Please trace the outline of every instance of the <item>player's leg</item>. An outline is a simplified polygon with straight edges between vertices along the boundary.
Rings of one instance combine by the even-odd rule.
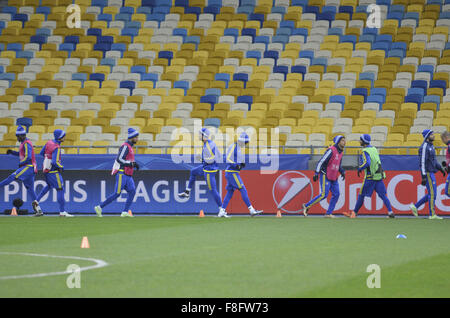
[[[31,169],[30,171],[25,174],[27,175],[22,178],[22,176],[18,177],[22,180],[32,201],[32,207],[35,213],[35,216],[42,216],[43,214],[42,209],[40,208],[34,188],[35,175],[34,170],[35,169]]]
[[[327,179],[325,174],[321,173],[320,174],[319,178],[320,184],[320,193],[315,197],[305,204],[303,204],[303,213],[306,217],[311,206],[321,201],[327,197],[329,192],[330,186],[330,181]]]
[[[375,184],[372,180],[368,180],[364,179],[363,183],[360,190],[354,210],[350,213],[342,213],[346,216],[353,218],[355,218],[357,215],[364,202],[365,197],[367,196],[371,196],[373,192]]]
[[[70,214],[65,211],[65,200],[64,196],[65,190],[64,185],[64,181],[60,173],[56,171],[53,175],[56,182],[52,182],[51,186],[57,189],[57,201],[59,205],[60,211],[60,216],[63,217],[72,217],[74,216]]]
[[[330,182],[330,190],[332,194],[328,209],[325,215],[327,217],[334,217],[332,214],[338,201],[340,194],[339,185],[338,181],[332,181],[334,182]]]
[[[445,190],[445,194],[449,197],[450,197],[450,176],[449,174],[446,180]]]
[[[427,176],[427,188],[429,192],[430,196],[429,201],[429,218],[432,219],[442,219],[442,217],[439,217],[436,213],[435,208],[435,204],[437,193],[437,188],[436,181],[434,173],[428,173]]]
[[[100,203],[100,205],[95,206],[95,210],[97,215],[100,217],[102,216],[102,209],[113,202],[114,201],[119,197],[121,192],[124,187],[124,176],[126,176],[122,173],[117,173],[116,176],[115,184],[114,188],[114,192],[106,198],[106,200]]]
[[[215,178],[216,172],[204,172],[204,176],[206,180],[208,189],[211,194],[212,194],[215,201],[219,208],[218,218],[219,217],[229,217],[226,212],[224,208],[222,206],[222,201],[219,193],[217,189],[216,180]]]
[[[262,210],[256,210],[251,204],[248,194],[247,190],[241,178],[239,173],[232,173],[232,176],[234,180],[238,190],[240,191],[242,199],[248,208],[249,210],[250,215],[253,216],[259,214],[263,212]]]
[[[235,183],[235,181],[230,172],[225,172],[225,178],[227,182],[226,188],[227,192],[227,193],[223,201],[222,206],[222,207],[225,211],[232,197],[237,186]]]
[[[15,180],[15,176],[16,172],[10,175],[5,179],[0,182],[0,187],[1,187],[5,186],[9,184]]]
[[[45,176],[46,185],[45,186],[37,196],[36,201],[36,202],[40,202],[41,199],[50,191],[51,187],[51,181],[50,174],[48,173],[46,173]]]
[[[204,174],[202,165],[199,165],[198,167],[191,169],[190,173],[189,182],[187,187],[185,191],[178,194],[181,198],[182,197],[188,198],[193,187],[196,179],[199,176],[203,176]]]
[[[132,215],[128,213],[129,210],[134,199],[136,191],[135,184],[133,178],[130,176],[125,176],[126,178],[125,189],[127,192],[127,198],[124,209],[121,215],[121,217],[132,217]]]
[[[219,208],[223,207],[222,206],[222,201],[219,193],[217,189],[216,178],[215,179],[216,172],[211,173],[209,172],[205,172],[205,178],[207,182],[208,189],[212,194],[215,201]]]
[[[389,218],[394,218],[395,216],[392,210],[391,204],[389,199],[387,197],[387,193],[386,188],[383,181],[381,179],[380,181],[376,181],[375,190],[378,195],[382,200],[388,211],[388,214]]]

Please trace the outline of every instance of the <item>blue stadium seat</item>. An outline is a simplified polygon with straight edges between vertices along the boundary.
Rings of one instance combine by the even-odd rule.
[[[218,101],[218,96],[214,95],[205,95],[200,97],[200,103],[209,103],[211,106],[211,110],[213,110],[214,106]]]
[[[135,89],[136,83],[133,81],[121,81],[120,84],[120,88],[125,88],[130,90],[130,94],[131,96],[134,89]]]
[[[432,88],[441,88],[443,89],[443,93],[445,96],[446,92],[447,85],[446,81],[442,80],[431,80],[430,83],[429,87]]]
[[[305,66],[299,65],[295,65],[297,66],[292,66],[291,69],[291,73],[298,73],[302,74],[302,78],[304,81],[304,77],[307,71]]]
[[[236,73],[234,74],[233,75],[233,81],[240,81],[244,82],[244,89],[246,86],[247,81],[248,83],[248,74],[244,73]]]
[[[99,73],[91,73],[89,77],[89,81],[90,80],[98,81],[101,88],[102,84],[102,83],[105,79],[105,74]]]
[[[332,103],[340,103],[342,106],[342,110],[344,107],[344,105],[346,101],[346,97],[342,95],[332,95],[331,97],[330,95],[329,102]]]
[[[367,97],[368,93],[367,88],[353,88],[351,92],[351,95],[360,95],[364,97],[364,103],[368,102],[367,101]]]
[[[215,76],[215,81],[224,81],[226,84],[226,88],[228,88],[228,84],[230,80],[230,74],[226,73],[216,73]]]
[[[280,73],[284,74],[284,80],[286,80],[287,75],[289,72],[289,67],[287,66],[274,66],[273,69],[273,73]]]
[[[45,105],[45,109],[49,108],[48,107],[48,104],[51,103],[51,96],[45,95],[39,95],[35,97],[35,102],[38,103],[44,103]]]
[[[111,14],[100,14],[97,16],[97,20],[100,21],[106,21],[108,26],[109,26],[109,21],[110,23],[113,19]]]
[[[254,97],[245,95],[243,96],[238,96],[237,99],[237,103],[247,103],[250,111],[251,109],[251,105],[253,102],[253,98]]]
[[[16,125],[18,125],[26,127],[26,132],[28,133],[29,131],[29,127],[31,127],[33,123],[33,119],[31,118],[23,117],[21,118],[17,118],[16,121]]]
[[[415,103],[419,105],[420,106],[423,101],[423,95],[419,95],[413,94],[415,95],[409,95],[405,96],[405,103]]]
[[[379,95],[370,95],[369,97],[368,95],[367,102],[370,103],[378,103],[379,105],[379,109],[381,109],[381,106],[384,104],[385,100],[383,96]]]
[[[141,81],[152,81],[153,83],[153,88],[155,88],[156,84],[156,83],[158,80],[159,79],[158,74],[154,73],[148,73],[146,74],[141,74]]]
[[[7,46],[7,50],[10,51],[22,51],[22,44],[20,43],[8,43]]]
[[[87,30],[87,35],[90,36],[101,36],[102,34],[102,30],[98,28],[91,28]]]
[[[252,38],[252,42],[253,40],[256,36],[257,32],[256,33],[256,29],[252,28],[243,28],[242,31],[242,36],[251,36]]]
[[[176,88],[184,89],[184,94],[186,97],[187,91],[189,88],[189,82],[187,81],[175,81],[173,87]]]
[[[214,118],[215,117],[211,118],[206,118],[204,122],[205,127],[206,126],[210,126],[214,127],[219,128],[221,124],[221,122],[219,118]]]
[[[82,82],[83,84],[86,80],[87,82],[87,74],[85,73],[73,73],[72,76],[72,80],[77,80]]]

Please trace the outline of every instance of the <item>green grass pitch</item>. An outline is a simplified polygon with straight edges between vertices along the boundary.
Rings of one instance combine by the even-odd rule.
[[[67,288],[67,275],[9,279],[3,277],[65,271],[69,264],[76,264],[82,267],[93,265],[91,261],[30,256],[17,254],[0,254],[0,297],[276,297],[450,297],[450,219],[438,220],[399,218],[391,220],[382,218],[336,219],[310,218],[287,216],[278,219],[273,216],[220,218],[211,217],[179,216],[168,217],[142,216],[126,219],[115,216],[101,218],[89,217],[77,217],[69,219],[48,216],[37,218],[19,216],[0,218],[0,252],[20,252],[93,258],[107,262],[108,266],[81,272],[81,288]],[[366,284],[369,274],[366,267],[371,264],[378,264],[381,269],[381,288],[369,289]],[[80,249],[82,236],[88,236],[90,249]],[[396,239],[396,234],[405,234],[408,239]]]

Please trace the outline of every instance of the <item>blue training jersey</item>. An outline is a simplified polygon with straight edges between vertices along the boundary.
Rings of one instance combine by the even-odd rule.
[[[419,151],[419,158],[421,175],[424,176],[428,173],[436,173],[439,169],[440,171],[440,163],[439,165],[436,159],[436,154],[434,145],[431,143],[424,141],[424,143],[420,146]]]
[[[202,154],[202,162],[204,171],[209,171],[214,172],[218,170],[218,168],[217,159],[220,154],[215,143],[211,140],[207,140],[207,141],[203,143]]]
[[[237,142],[229,146],[227,150],[226,158],[227,166],[226,170],[235,171],[239,171],[238,165],[245,162],[245,156],[242,152],[240,147]]]

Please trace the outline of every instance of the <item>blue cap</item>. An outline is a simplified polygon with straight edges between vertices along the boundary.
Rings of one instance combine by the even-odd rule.
[[[210,132],[207,128],[203,128],[200,130],[200,134],[201,134],[206,137],[209,138],[210,136]]]
[[[242,132],[239,137],[238,140],[239,141],[246,143],[247,143],[251,140],[250,139],[247,133],[246,132]]]
[[[423,130],[422,134],[425,140],[432,134],[433,134],[433,131],[429,129],[424,129],[426,130]]]
[[[369,134],[364,134],[360,136],[360,140],[364,142],[366,144],[370,144],[371,140],[371,138]]]
[[[22,135],[26,135],[26,131],[25,128],[21,127],[23,126],[18,126],[17,130],[16,131],[16,136]]]
[[[128,131],[128,139],[134,138],[135,137],[139,135],[139,132],[136,130],[132,128],[129,128]]]
[[[62,138],[66,135],[65,131],[60,129],[56,129],[53,134],[54,134],[55,141],[56,140],[58,140]]]
[[[340,135],[338,135],[334,137],[333,140],[334,144],[338,144],[343,137],[344,139],[344,136]]]

